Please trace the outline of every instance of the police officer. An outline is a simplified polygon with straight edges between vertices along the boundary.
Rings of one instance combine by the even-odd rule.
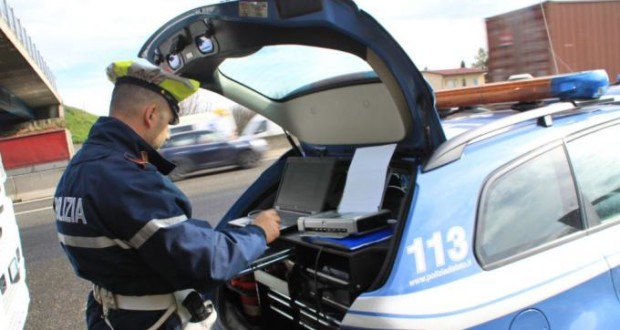
[[[93,290],[89,293],[86,312],[88,329],[179,329],[202,319],[205,326],[210,326],[215,318],[197,292],[205,293],[232,277],[261,255],[270,243],[279,236],[279,218],[274,210],[263,211],[250,226],[235,229],[215,230],[206,222],[193,218],[189,199],[165,176],[175,167],[156,151],[168,137],[168,125],[178,123],[179,102],[198,90],[198,82],[182,78],[155,68],[128,61],[112,63],[107,69],[108,78],[115,83],[108,117],[98,118],[82,148],[71,160],[58,184],[54,201],[58,238],[77,275],[93,283]]]

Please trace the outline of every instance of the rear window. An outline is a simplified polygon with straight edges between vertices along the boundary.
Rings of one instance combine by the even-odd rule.
[[[577,196],[565,153],[562,147],[557,147],[533,158],[511,165],[490,179],[484,189],[479,210],[479,216],[477,228],[476,249],[479,259],[484,266],[491,267],[510,260],[536,248],[582,229]]]
[[[222,73],[231,79],[235,80],[269,98],[278,100],[312,87],[317,82],[345,75],[354,74],[376,77],[376,75],[368,63],[354,55],[336,50],[305,46],[292,45],[267,46],[255,53],[243,58],[230,58],[225,60],[219,68]]]

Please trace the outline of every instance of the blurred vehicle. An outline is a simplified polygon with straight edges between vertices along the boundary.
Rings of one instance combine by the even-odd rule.
[[[29,291],[27,285],[25,264],[19,230],[17,223],[12,201],[6,194],[5,185],[7,177],[0,154],[0,329],[23,329],[27,316],[30,300]]]
[[[531,74],[527,73],[521,73],[523,74],[518,74],[510,75],[507,80],[510,81],[516,81],[521,80],[532,79],[533,77]]]
[[[241,136],[267,137],[274,135],[284,134],[283,128],[276,124],[272,121],[259,114],[255,114],[246,125],[242,131]]]
[[[165,143],[159,151],[165,157],[177,166],[169,175],[172,180],[180,180],[195,172],[203,170],[227,166],[237,166],[241,168],[249,168],[257,165],[261,159],[268,146],[267,142],[262,139],[248,138],[243,138],[232,140],[228,140],[226,136],[219,132],[207,130],[192,130],[171,135],[170,139]]]
[[[228,138],[232,139],[237,137],[237,127],[232,113],[228,110],[222,108],[218,108],[208,112],[181,116],[179,119],[179,124],[169,126],[170,134],[172,135],[183,132],[186,132],[194,130],[207,130],[216,131],[221,133]]]
[[[271,119],[291,135],[291,149],[257,178],[217,225],[223,229],[258,209],[287,206],[309,212],[297,218],[297,227],[285,231],[255,263],[214,293],[221,329],[616,329],[620,323],[620,192],[620,104],[602,96],[610,81],[604,70],[528,79],[434,93],[405,51],[379,23],[350,0],[267,0],[263,1],[228,1],[188,11],[167,22],[145,44],[139,55],[154,64],[189,78]],[[440,120],[437,108],[474,107],[472,112]],[[340,212],[343,200],[355,205],[354,212]],[[488,103],[507,104],[486,112],[479,109]],[[389,211],[389,221],[375,215]],[[386,165],[376,170],[376,160]],[[334,216],[315,216],[325,211]]]

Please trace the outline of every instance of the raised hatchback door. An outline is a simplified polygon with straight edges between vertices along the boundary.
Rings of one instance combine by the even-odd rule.
[[[314,100],[308,112],[296,111],[283,115],[272,107],[261,107],[253,95],[253,110],[263,114],[298,137],[303,137],[305,132],[295,116],[306,115],[304,122],[310,125],[316,117],[318,123],[328,124],[337,120],[346,126],[345,118],[358,120],[357,132],[371,131],[383,133],[357,140],[347,140],[337,135],[332,141],[316,140],[321,143],[330,144],[398,143],[410,150],[418,150],[425,154],[445,140],[434,105],[432,91],[409,57],[380,24],[349,0],[268,0],[259,2],[233,1],[198,8],[182,14],[171,20],[152,35],[139,52],[139,56],[163,68],[200,81],[203,87],[223,94],[242,104],[248,103],[248,93],[258,91],[265,102],[274,101],[283,102],[317,90],[317,83],[323,89],[333,89],[344,86],[382,82],[392,105],[388,107],[373,106],[373,99],[363,99],[363,93],[358,94],[358,101],[347,104],[347,112],[339,112],[338,104],[326,97]],[[302,58],[308,48],[339,52],[360,59],[371,68],[371,72],[352,71],[347,75],[305,82],[296,89],[275,95],[263,93],[256,87],[247,83],[243,74],[254,76],[270,84],[277,84],[279,79],[300,75],[285,64]],[[300,56],[292,56],[255,72],[244,70],[221,70],[229,59],[238,58],[259,64],[265,53],[282,44],[307,48],[297,51]],[[395,118],[387,126],[381,118]],[[239,88],[250,88],[241,94]]]

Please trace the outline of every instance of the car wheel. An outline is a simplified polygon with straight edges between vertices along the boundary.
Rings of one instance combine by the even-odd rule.
[[[250,168],[256,166],[260,159],[260,155],[257,153],[253,151],[249,150],[245,150],[238,154],[237,159],[237,163],[239,167],[244,168]]]
[[[177,181],[181,180],[187,176],[191,169],[191,165],[189,161],[183,160],[176,160],[178,161],[173,161],[173,162],[176,166],[174,170],[169,174],[170,179],[173,181]]]

